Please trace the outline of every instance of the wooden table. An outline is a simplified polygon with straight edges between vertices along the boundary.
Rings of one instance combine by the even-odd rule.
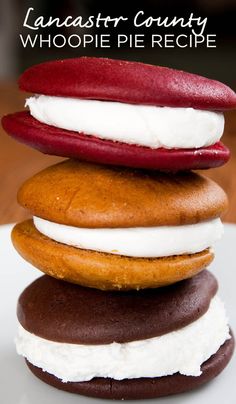
[[[29,216],[22,208],[17,205],[16,197],[17,189],[24,180],[30,176],[43,168],[61,160],[60,158],[51,156],[44,155],[28,147],[18,143],[6,135],[1,127],[0,132],[0,224],[19,221]],[[220,168],[212,170],[206,170],[204,173],[219,183],[227,193],[229,197],[229,208],[224,218],[225,221],[236,223],[236,111],[232,111],[226,114],[226,122],[225,133],[223,139],[224,143],[231,149],[231,160],[224,166]],[[0,116],[12,112],[23,109],[25,94],[19,93],[16,83],[8,82],[2,82],[0,85]]]

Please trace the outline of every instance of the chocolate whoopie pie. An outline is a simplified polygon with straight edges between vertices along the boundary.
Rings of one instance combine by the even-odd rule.
[[[190,277],[207,267],[213,258],[212,245],[222,235],[222,224],[219,218],[227,206],[227,198],[222,189],[209,179],[191,172],[174,175],[118,168],[68,160],[50,167],[37,174],[25,182],[18,192],[18,202],[32,213],[34,220],[25,221],[15,226],[12,233],[13,244],[17,250],[25,259],[44,272],[54,277],[87,286],[106,290],[119,289],[138,289],[164,286]]]
[[[18,353],[24,356],[31,371],[38,377],[47,383],[60,389],[89,396],[118,399],[132,399],[157,397],[190,390],[210,380],[223,370],[231,358],[235,341],[230,333],[223,305],[217,294],[217,281],[210,272],[204,271],[194,277],[164,288],[124,292],[105,292],[75,285],[46,276],[39,278],[26,288],[19,298],[17,311],[19,330],[16,344]]]
[[[220,82],[192,74],[164,67],[150,65],[141,63],[99,58],[80,57],[75,59],[59,60],[44,63],[31,67],[22,74],[19,81],[19,86],[21,90],[37,94],[26,101],[30,111],[20,112],[3,117],[2,123],[7,133],[20,141],[45,153],[102,163],[140,168],[157,169],[173,171],[216,167],[226,163],[229,158],[229,151],[220,141],[224,127],[224,117],[221,111],[236,108],[236,94],[228,87]]]

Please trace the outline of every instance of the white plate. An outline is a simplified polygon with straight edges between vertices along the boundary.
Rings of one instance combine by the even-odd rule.
[[[0,294],[1,298],[0,313],[1,317],[0,370],[0,403],[5,404],[64,404],[101,403],[101,400],[92,399],[60,391],[45,384],[32,375],[26,366],[23,359],[15,354],[14,337],[16,330],[16,317],[15,312],[17,299],[22,290],[41,273],[25,262],[17,254],[11,245],[10,238],[11,225],[0,226],[0,261],[1,275]],[[220,287],[220,294],[224,300],[232,328],[236,331],[235,291],[236,280],[235,255],[236,225],[226,225],[224,238],[216,247],[216,258],[211,268],[218,278]],[[158,404],[228,404],[236,404],[236,391],[235,387],[236,361],[235,356],[223,373],[214,380],[201,388],[191,392],[175,396],[158,399]]]

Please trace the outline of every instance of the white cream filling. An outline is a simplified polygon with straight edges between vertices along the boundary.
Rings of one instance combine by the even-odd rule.
[[[200,318],[182,329],[158,337],[125,343],[114,343],[103,345],[81,345],[55,342],[41,338],[27,331],[19,324],[18,335],[16,339],[17,353],[28,359],[30,363],[59,378],[64,382],[77,382],[90,380],[95,377],[107,377],[119,380],[144,377],[158,377],[171,375],[177,372],[189,376],[199,376],[201,372],[201,364],[217,352],[221,345],[230,337],[224,305],[217,295],[211,301],[208,311]]]
[[[32,116],[43,123],[57,127],[99,137],[99,138],[154,148],[196,148],[205,147],[216,143],[221,138],[224,128],[224,117],[222,113],[188,108],[159,107],[113,102],[59,97],[40,95],[31,97],[26,100],[26,104],[29,108]]]
[[[34,223],[39,232],[58,242],[79,248],[134,257],[139,257],[154,258],[185,254],[191,254],[196,253],[213,246],[216,241],[221,238],[223,231],[223,224],[219,218],[190,225],[174,226],[143,227],[125,228],[98,228],[94,229],[90,228],[80,228],[51,222],[38,217],[34,217]]]

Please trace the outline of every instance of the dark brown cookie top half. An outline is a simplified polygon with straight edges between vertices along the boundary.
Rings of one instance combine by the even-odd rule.
[[[185,280],[164,288],[124,292],[105,292],[72,284],[46,276],[40,277],[26,288],[19,298],[17,312],[18,319],[24,329],[45,339],[60,342],[80,344],[108,344],[114,342],[122,343],[156,337],[181,328],[200,318],[208,309],[210,302],[218,287],[215,277],[209,272],[205,270],[191,279]]]
[[[18,200],[21,205],[35,215],[53,222],[74,226],[92,228],[117,228],[191,224],[219,217],[225,210],[227,206],[227,198],[223,190],[211,180],[195,173],[189,172],[174,174],[110,167],[71,160],[68,160],[47,168],[26,181],[20,189],[18,195]]]

